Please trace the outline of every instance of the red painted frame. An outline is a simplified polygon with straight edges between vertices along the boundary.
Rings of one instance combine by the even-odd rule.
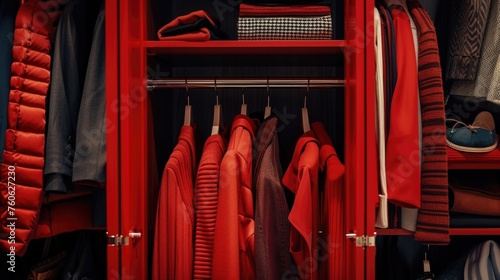
[[[367,236],[375,236],[376,206],[378,199],[378,171],[376,167],[378,159],[375,123],[375,65],[374,36],[374,9],[375,5],[374,0],[365,0],[365,13],[364,20],[366,49],[365,66],[365,105],[366,117],[365,121],[366,135],[366,147],[365,170],[366,174],[365,191],[365,195],[366,211],[364,216]],[[375,253],[376,249],[373,245],[372,247],[366,247],[366,259],[365,268],[366,274],[365,279],[375,279]]]
[[[345,65],[346,93],[345,104],[345,141],[346,189],[346,225],[349,233],[354,233],[358,236],[366,235],[366,190],[366,139],[366,114],[365,101],[367,89],[366,58],[367,50],[365,17],[367,9],[365,1],[345,1],[345,38],[347,47],[344,55]],[[347,260],[348,278],[357,280],[366,279],[368,272],[366,268],[369,262],[366,257],[366,249],[362,247],[357,247],[354,242],[348,241],[346,256]]]
[[[146,36],[147,8],[147,0],[106,0],[107,41],[106,45],[107,59],[107,116],[111,124],[117,124],[117,130],[108,125],[108,176],[109,180],[108,195],[108,235],[119,234],[127,236],[130,231],[140,230],[143,234],[141,239],[132,241],[130,245],[121,247],[108,246],[108,279],[148,279],[148,210],[154,202],[147,199],[148,188],[156,183],[152,180],[150,163],[153,156],[147,141],[150,134],[149,99],[145,85],[147,54],[155,53],[170,54],[183,54],[192,52],[221,53],[225,46],[232,46],[231,50],[236,54],[267,52],[282,52],[333,55],[344,54],[345,64],[345,123],[346,202],[347,206],[345,220],[348,231],[360,235],[373,235],[374,218],[366,219],[373,216],[375,202],[367,198],[368,191],[367,186],[374,176],[367,163],[374,158],[373,148],[368,144],[374,130],[371,124],[373,109],[374,77],[370,69],[374,69],[373,53],[366,35],[374,32],[366,27],[372,17],[373,0],[345,0],[345,41],[273,42],[218,42],[196,43],[174,42],[167,44],[163,42],[148,41]],[[354,242],[348,241],[346,254],[348,279],[370,279],[374,278],[374,248],[357,247]]]
[[[110,106],[119,100],[119,80],[118,35],[117,30],[119,14],[118,11],[118,0],[106,0],[105,5],[105,29],[106,41],[105,45],[106,57],[106,110],[107,132],[106,136],[107,146],[106,152],[107,154],[107,185],[106,189],[107,193],[107,235],[115,235],[120,232],[119,225],[119,205],[120,199],[119,194],[120,180],[119,176],[120,172],[119,148],[119,120],[118,111],[114,109]],[[116,246],[107,246],[107,269],[108,267],[107,279],[120,279],[120,247]]]

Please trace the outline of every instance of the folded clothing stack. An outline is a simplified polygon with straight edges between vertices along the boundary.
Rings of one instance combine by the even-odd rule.
[[[239,13],[238,24],[238,40],[331,40],[333,36],[331,11],[329,6],[315,5],[267,6],[258,6],[246,4],[241,4]]]
[[[203,41],[224,39],[225,35],[219,28],[219,23],[217,19],[208,15],[205,11],[199,10],[185,15],[179,16],[158,30],[157,34],[159,40],[166,41],[173,41],[177,40],[182,41]]]
[[[487,171],[462,171],[460,173],[450,172],[449,180],[450,184],[450,211],[455,212],[479,215],[496,216],[500,216],[500,182],[497,174]]]

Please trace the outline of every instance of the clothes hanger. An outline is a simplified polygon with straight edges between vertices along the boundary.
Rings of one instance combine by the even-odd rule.
[[[186,80],[185,87],[186,88],[187,100],[187,105],[185,106],[184,119],[184,126],[191,126],[192,124],[192,112],[190,103],[190,99],[187,82],[187,78]]]
[[[264,114],[264,119],[268,118],[271,114],[270,100],[269,87],[269,77],[267,80],[267,106],[265,107]]]
[[[222,109],[220,104],[219,106],[219,98],[217,90],[217,81],[215,77],[214,84],[216,99],[216,104],[214,107],[213,122],[212,131],[211,135],[214,135],[219,134],[222,124]]]
[[[247,104],[245,102],[244,88],[242,88],[242,102],[240,114],[243,115],[247,115]]]
[[[430,246],[431,245],[427,245],[427,249],[424,253],[423,268],[423,273],[416,279],[419,280],[431,280],[435,277],[433,273],[431,272],[430,263],[427,257],[427,253],[429,252]]]
[[[311,130],[310,128],[310,124],[309,119],[307,105],[307,96],[309,92],[309,84],[310,82],[308,78],[307,92],[304,98],[304,106],[302,109],[302,124],[303,132],[305,133]]]

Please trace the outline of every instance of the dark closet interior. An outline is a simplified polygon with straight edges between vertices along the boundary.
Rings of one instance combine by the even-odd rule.
[[[199,159],[205,141],[211,132],[214,106],[217,94],[222,110],[225,127],[229,130],[233,119],[239,113],[244,95],[249,117],[263,121],[264,111],[269,97],[272,114],[278,118],[278,134],[282,167],[287,168],[297,140],[302,133],[301,112],[306,95],[310,122],[322,121],[328,129],[340,158],[344,159],[344,91],[342,87],[325,89],[317,88],[262,88],[231,88],[205,89],[155,89],[149,90],[153,115],[154,137],[159,180],[172,150],[176,143],[184,117],[184,107],[187,103],[188,96],[192,107],[193,119],[196,127],[197,155]],[[332,56],[299,54],[284,55],[264,54],[255,55],[241,54],[227,55],[221,54],[177,55],[148,55],[148,79],[177,78],[181,79],[200,78],[218,79],[231,78],[300,78],[304,79],[325,78],[336,78],[343,79],[343,55]],[[238,1],[190,1],[150,1],[150,12],[154,21],[148,24],[149,40],[157,40],[156,30],[176,17],[201,9],[218,18],[221,22],[221,29],[228,35],[227,40],[237,40]],[[334,35],[334,39],[342,39],[344,30],[343,1],[332,1],[331,6]],[[156,208],[150,208],[149,217],[154,225]],[[150,201],[156,205],[157,191],[150,192]],[[152,238],[148,250],[152,252]]]

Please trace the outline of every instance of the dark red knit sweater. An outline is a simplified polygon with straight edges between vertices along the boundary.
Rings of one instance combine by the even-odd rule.
[[[437,245],[446,245],[450,242],[449,231],[448,185],[448,170],[447,163],[444,100],[441,71],[437,40],[434,26],[428,14],[416,0],[407,0],[409,10],[418,30],[418,76],[422,118],[422,156],[421,179],[421,206],[419,210],[415,240],[426,244]]]

